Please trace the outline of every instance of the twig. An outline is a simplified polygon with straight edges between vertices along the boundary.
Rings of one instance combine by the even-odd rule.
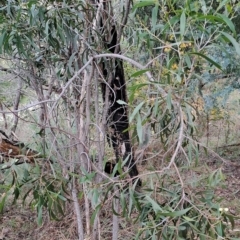
[[[35,106],[39,105],[43,103],[51,102],[55,102],[57,100],[42,100],[44,101],[39,101],[28,106],[17,110],[2,111],[0,111],[0,113],[8,114],[12,113],[16,113],[27,110],[28,109]]]
[[[167,168],[170,168],[171,166],[174,162],[177,154],[182,145],[183,138],[184,136],[183,134],[184,130],[183,132],[184,128],[184,122],[182,109],[180,105],[181,104],[177,104],[179,105],[180,123],[180,127],[178,140],[176,148],[171,158],[170,163],[169,163]]]
[[[86,67],[92,63],[94,59],[104,58],[105,57],[118,58],[126,61],[137,67],[142,70],[146,69],[147,68],[134,60],[125,56],[118,54],[108,53],[106,54],[102,54],[96,55],[90,58],[84,66],[78,71],[74,74],[72,78],[69,79],[66,85],[62,88],[62,92],[59,95],[52,107],[50,112],[50,114],[55,107],[56,107],[57,103],[61,98],[66,90],[72,83],[82,72]],[[167,94],[165,90],[159,86],[157,86],[159,90],[163,97],[167,96]],[[150,72],[148,71],[145,73],[150,81],[154,81],[154,79]]]

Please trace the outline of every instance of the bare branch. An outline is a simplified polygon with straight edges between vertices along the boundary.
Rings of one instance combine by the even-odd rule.
[[[147,68],[134,60],[125,56],[118,54],[108,53],[106,54],[102,54],[96,55],[90,58],[84,66],[78,71],[74,74],[72,78],[69,79],[66,85],[62,88],[62,92],[61,92],[56,100],[56,102],[54,103],[50,112],[56,107],[57,103],[61,98],[66,90],[76,78],[80,77],[79,76],[88,65],[93,64],[91,63],[95,60],[94,59],[104,58],[105,57],[116,58],[124,60],[128,62],[142,70],[146,69]],[[164,98],[167,94],[166,91],[159,86],[157,86],[157,87],[159,91],[162,95]],[[154,79],[150,72],[148,71],[145,73],[150,81],[154,81]]]
[[[173,155],[172,156],[167,168],[170,168],[171,166],[174,162],[178,152],[179,152],[179,149],[181,149],[183,138],[184,140],[184,134],[183,136],[184,128],[184,118],[182,109],[179,103],[178,104],[179,109],[180,121],[180,127],[178,140],[176,148]]]

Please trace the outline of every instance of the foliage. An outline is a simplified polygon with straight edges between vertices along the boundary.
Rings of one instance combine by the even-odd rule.
[[[161,1],[157,3],[153,1],[143,1],[135,3],[131,17],[135,27],[129,28],[128,33],[133,36],[130,40],[130,44],[134,45],[139,53],[139,59],[143,62],[148,62],[148,67],[152,67],[152,72],[156,80],[153,83],[149,82],[148,99],[145,100],[144,116],[141,120],[142,124],[151,122],[154,132],[160,132],[161,138],[165,145],[174,132],[179,130],[180,123],[174,120],[179,119],[179,113],[172,111],[176,102],[180,103],[185,116],[188,131],[187,136],[193,134],[193,122],[197,116],[193,113],[197,110],[193,104],[199,97],[203,97],[204,103],[204,109],[207,114],[215,108],[224,107],[230,93],[238,87],[237,79],[238,73],[237,59],[239,58],[239,47],[234,37],[236,33],[235,27],[232,21],[238,8],[233,2],[228,1],[226,6],[221,2],[214,1],[213,6],[210,1],[187,1],[184,3],[179,3],[175,1]],[[145,85],[134,84],[130,89],[130,99],[136,92],[141,92],[140,88],[145,88]],[[214,82],[214,87],[218,81],[221,85],[212,92],[206,93],[205,89]],[[158,93],[159,86],[165,89],[167,93],[165,100]],[[148,103],[152,99],[154,103],[154,107]],[[147,11],[147,15],[142,13]]]
[[[62,178],[52,177],[45,174],[43,177],[39,165],[37,165],[32,169],[27,163],[20,167],[13,164],[11,168],[4,171],[3,180],[1,184],[1,188],[4,193],[1,198],[0,205],[0,211],[2,214],[5,203],[12,199],[12,204],[16,204],[17,200],[21,199],[24,206],[27,202],[34,210],[36,207],[38,214],[38,224],[42,225],[42,219],[43,209],[45,208],[48,210],[50,218],[57,220],[64,215],[64,204],[67,200],[66,189],[66,181]],[[4,168],[4,164],[2,164],[2,168]],[[29,202],[30,198],[32,200]]]
[[[49,67],[54,67],[54,71],[60,79],[65,79],[73,73],[76,60],[76,55],[78,48],[78,41],[80,41],[83,22],[83,17],[80,10],[82,6],[80,2],[76,4],[74,8],[72,8],[67,4],[62,4],[60,8],[55,8],[53,4],[47,1],[43,2],[35,1],[23,1],[20,3],[14,2],[9,2],[6,6],[1,9],[2,17],[6,24],[1,25],[1,44],[0,52],[10,54],[17,53],[18,57],[25,63],[26,68],[28,63],[36,71],[38,76],[40,77],[42,72],[46,72]],[[73,49],[67,49],[71,45]],[[65,58],[70,54],[69,59]],[[61,72],[63,68],[65,72]],[[77,30],[75,26],[79,27]]]
[[[0,8],[0,54],[11,61],[11,69],[20,69],[19,74],[11,73],[23,80],[26,88],[35,92],[35,96],[41,107],[37,112],[38,116],[27,119],[35,124],[35,135],[42,151],[42,156],[52,163],[50,172],[44,171],[42,163],[31,168],[27,165],[20,167],[14,165],[4,173],[6,180],[1,186],[0,208],[2,212],[8,197],[13,196],[13,204],[20,198],[25,203],[30,199],[31,206],[37,210],[39,225],[42,221],[43,209],[47,208],[50,218],[59,220],[64,213],[64,204],[69,198],[74,204],[79,226],[83,221],[86,225],[101,226],[101,211],[106,203],[111,200],[112,214],[140,228],[136,232],[133,227],[134,239],[214,239],[227,237],[227,221],[234,227],[234,217],[226,211],[220,211],[222,202],[214,193],[214,187],[224,180],[221,171],[213,172],[204,183],[201,191],[197,192],[201,185],[189,186],[182,177],[184,169],[198,164],[199,143],[195,133],[203,130],[197,125],[203,114],[222,113],[229,95],[234,90],[239,88],[238,74],[239,70],[238,62],[240,53],[239,40],[239,26],[235,24],[240,5],[235,1],[184,1],[168,0],[146,1],[134,1],[122,38],[125,69],[130,80],[128,87],[129,102],[119,102],[119,104],[127,104],[131,109],[129,114],[130,124],[129,128],[132,132],[132,140],[141,149],[147,148],[153,139],[157,141],[158,148],[164,149],[161,168],[147,173],[141,193],[134,186],[124,187],[128,180],[121,164],[117,164],[111,177],[105,175],[100,161],[91,163],[91,154],[96,152],[103,158],[108,158],[105,144],[104,133],[107,120],[104,103],[99,94],[100,84],[107,82],[100,69],[103,63],[107,65],[112,55],[104,58],[96,58],[104,51],[103,30],[96,23],[98,16],[95,6],[89,1],[9,1]],[[105,12],[106,25],[121,18],[126,9],[121,0],[113,9],[114,18]],[[83,208],[77,205],[79,200],[85,199],[84,214],[80,214]],[[184,168],[176,165],[179,158],[183,158]],[[122,174],[116,179],[112,179],[117,170]],[[160,162],[161,155],[157,153],[155,158]],[[120,204],[119,208],[114,207],[116,202]],[[1,84],[8,88],[6,81]],[[101,179],[96,180],[100,172]],[[191,189],[185,194],[185,188]],[[1,96],[0,101],[6,100]],[[108,193],[112,194],[109,200]],[[86,235],[93,234],[87,231]],[[93,172],[89,171],[91,165]]]

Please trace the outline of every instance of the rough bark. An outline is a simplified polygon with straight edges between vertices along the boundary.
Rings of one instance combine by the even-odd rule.
[[[104,82],[102,85],[103,100],[106,101],[107,97],[110,104],[109,108],[108,129],[108,136],[111,141],[113,147],[115,152],[116,160],[128,158],[127,165],[129,169],[129,175],[133,178],[138,177],[138,172],[137,167],[134,161],[134,155],[132,149],[129,132],[125,130],[129,128],[129,122],[127,109],[127,105],[123,104],[119,104],[118,99],[127,103],[126,84],[124,73],[123,63],[121,59],[114,59],[110,61],[106,59],[103,63],[103,74],[106,80],[110,84],[107,86]],[[103,42],[104,40],[106,51],[117,54],[121,54],[121,50],[118,41],[119,37],[118,36],[116,23],[112,22],[111,29],[107,28],[104,22],[104,18],[102,18],[101,23],[103,34]],[[110,85],[110,94],[106,96],[106,90]],[[138,184],[141,185],[141,181],[139,179]],[[108,36],[108,39],[105,37]]]

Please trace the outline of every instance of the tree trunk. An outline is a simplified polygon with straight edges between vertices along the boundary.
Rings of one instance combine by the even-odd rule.
[[[134,156],[131,144],[129,132],[125,130],[129,128],[129,122],[127,109],[127,105],[123,104],[119,104],[119,100],[127,102],[126,84],[125,80],[124,73],[123,63],[121,59],[114,59],[111,61],[106,60],[103,63],[103,74],[105,78],[109,85],[103,83],[102,88],[103,100],[106,101],[108,97],[109,105],[108,132],[108,136],[111,141],[113,147],[115,152],[116,160],[128,158],[127,165],[129,169],[129,173],[132,178],[138,177],[138,171],[136,165],[134,161]],[[114,22],[110,27],[103,23],[103,19],[102,17],[100,25],[103,29],[102,30],[104,38],[103,41],[104,41],[106,50],[116,54],[121,54],[121,50],[118,41],[119,41],[116,24]],[[110,94],[108,95],[104,93],[108,92],[106,90],[110,85]],[[138,185],[141,185],[141,182],[139,178]],[[108,36],[109,41],[105,38]],[[111,20],[111,17],[107,18]],[[103,6],[106,8],[106,5]]]

